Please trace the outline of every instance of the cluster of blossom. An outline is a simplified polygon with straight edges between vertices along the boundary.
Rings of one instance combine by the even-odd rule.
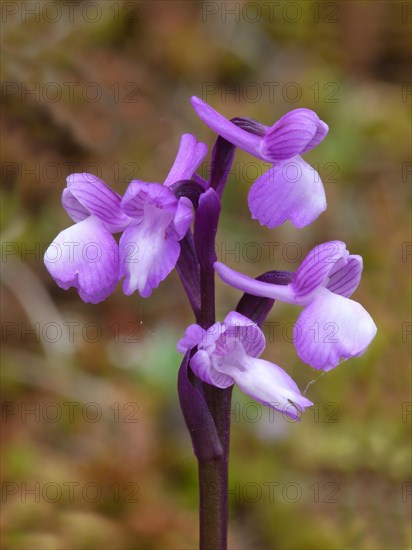
[[[59,233],[50,246],[63,251],[58,263],[51,259],[54,253],[45,252],[45,265],[59,286],[66,290],[71,287],[76,287],[83,301],[94,303],[102,302],[113,292],[119,281],[124,277],[123,290],[127,296],[138,290],[142,297],[148,297],[159,284],[174,269],[180,253],[179,241],[184,237],[190,226],[193,216],[191,201],[187,197],[176,198],[171,185],[180,180],[189,180],[208,152],[206,145],[197,142],[193,135],[185,134],[182,138],[175,162],[163,185],[133,179],[122,198],[97,177],[87,173],[76,173],[69,176],[62,197],[63,207],[76,224]],[[98,261],[90,261],[82,252],[89,243],[97,243],[100,253]],[[119,245],[113,237],[113,233],[121,233]],[[67,247],[67,243],[76,243],[77,247]]]
[[[290,111],[270,128],[245,117],[228,120],[195,96],[191,102],[199,118],[219,135],[212,152],[210,177],[207,182],[195,173],[207,154],[207,146],[190,134],[184,134],[174,163],[163,184],[132,180],[122,198],[97,177],[86,173],[69,175],[62,199],[63,206],[75,224],[60,233],[51,245],[66,251],[57,263],[50,261],[45,253],[45,264],[58,285],[65,290],[75,286],[84,302],[98,303],[108,297],[122,278],[124,294],[130,295],[137,290],[142,297],[148,297],[176,266],[198,322],[189,326],[177,349],[186,355],[190,368],[202,382],[220,388],[227,388],[235,384],[257,401],[287,413],[293,419],[313,403],[302,395],[295,382],[281,367],[260,358],[266,344],[260,326],[276,299],[302,307],[295,333],[295,347],[301,360],[316,369],[330,371],[343,360],[362,354],[375,336],[376,326],[367,311],[350,297],[359,284],[362,270],[362,257],[348,253],[344,242],[332,241],[316,246],[305,258],[295,273],[273,271],[255,279],[238,272],[217,261],[213,247],[220,211],[220,201],[237,147],[274,165],[251,186],[248,202],[253,219],[272,229],[288,220],[300,229],[313,222],[326,208],[325,192],[320,177],[300,156],[318,145],[328,133],[328,127],[312,110],[302,108]],[[224,282],[246,293],[239,304],[247,305],[229,313],[222,323],[205,323],[200,310],[205,307],[201,277],[213,269]],[[324,339],[314,338],[311,328],[315,324],[337,326],[337,338]],[[80,251],[90,242],[98,243],[101,253],[97,262],[89,262]],[[77,248],[65,248],[63,243],[80,244]],[[119,243],[112,236],[121,232]]]

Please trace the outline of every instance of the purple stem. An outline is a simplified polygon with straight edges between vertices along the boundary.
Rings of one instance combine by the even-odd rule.
[[[220,441],[223,451],[222,455],[209,460],[198,460],[199,482],[199,512],[200,534],[200,550],[227,550],[228,502],[228,474],[230,431],[230,419],[232,387],[226,389],[222,389],[203,383],[203,393]],[[198,322],[205,329],[209,328],[215,321],[215,281],[213,264],[216,259],[215,248],[215,240],[220,212],[220,201],[216,192],[211,188],[200,197],[199,204],[196,214],[194,240],[200,267],[201,307]]]
[[[198,462],[199,482],[199,510],[200,532],[200,550],[227,550],[228,502],[228,472],[230,437],[230,418],[232,387],[223,390],[204,383],[204,395],[216,428],[219,439],[224,452],[220,458]]]
[[[227,550],[228,504],[228,474],[230,431],[230,420],[232,388],[221,389],[202,382],[195,377],[189,366],[189,356],[185,357],[179,372],[179,397],[185,420],[191,435],[198,463],[199,481],[199,514],[200,550]],[[216,260],[215,247],[215,240],[220,212],[220,202],[219,197],[223,191],[233,158],[235,147],[219,137],[214,150],[211,180],[214,185],[206,191],[200,181],[180,181],[173,185],[172,189],[177,197],[186,196],[191,200],[196,210],[193,236],[190,229],[181,243],[181,253],[176,267],[193,310],[197,323],[207,330],[215,321],[215,278],[213,265]],[[213,444],[213,449],[204,452],[208,442]],[[209,419],[203,418],[206,409]]]

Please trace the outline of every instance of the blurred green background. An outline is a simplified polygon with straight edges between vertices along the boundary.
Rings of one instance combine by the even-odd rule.
[[[247,115],[271,126],[285,112],[298,107],[312,108],[331,126],[328,138],[305,157],[323,176],[329,209],[311,226],[299,231],[288,223],[272,231],[251,220],[247,205],[248,188],[266,166],[238,150],[226,194],[217,243],[219,259],[253,276],[269,269],[293,269],[316,242],[343,239],[351,252],[364,256],[364,276],[354,297],[368,309],[378,325],[378,335],[366,353],[321,376],[298,360],[290,336],[297,309],[279,304],[273,309],[264,328],[268,343],[264,357],[284,367],[303,389],[310,383],[306,395],[316,404],[297,425],[257,405],[234,390],[230,482],[230,549],[402,549],[410,547],[411,467],[410,277],[411,273],[410,194],[411,172],[411,3],[391,1],[299,2],[118,2],[109,0],[92,2],[2,1],[2,298],[2,547],[6,549],[152,550],[197,548],[197,490],[196,465],[177,401],[176,380],[180,359],[174,346],[193,317],[175,272],[147,299],[123,296],[120,288],[101,305],[83,304],[74,290],[60,290],[43,267],[42,253],[58,232],[72,223],[59,203],[67,174],[77,171],[93,172],[122,194],[131,178],[162,182],[173,162],[181,134],[189,131],[212,147],[214,136],[196,117],[188,101],[191,95],[200,96],[228,117]],[[217,283],[218,318],[236,305],[240,293]]]

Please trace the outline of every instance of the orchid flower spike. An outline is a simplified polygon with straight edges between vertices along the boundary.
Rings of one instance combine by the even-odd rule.
[[[223,281],[240,290],[256,296],[265,297],[304,307],[294,328],[294,343],[301,360],[315,368],[328,371],[334,368],[342,361],[354,356],[359,356],[365,351],[375,336],[377,328],[368,312],[358,303],[349,298],[359,285],[362,269],[362,257],[355,255],[350,255],[344,243],[339,241],[331,241],[315,247],[306,257],[294,275],[291,282],[286,285],[280,285],[261,282],[240,273],[219,262],[215,262],[214,267]]]
[[[185,197],[177,199],[170,188],[173,183],[191,178],[197,168],[207,154],[207,146],[197,141],[190,133],[182,136],[176,159],[163,185],[158,183],[149,183],[138,180],[131,181],[122,200],[122,210],[132,221],[120,237],[120,277],[125,276],[123,286],[124,294],[129,295],[138,290],[142,297],[148,297],[175,267],[180,254],[180,246],[179,241],[183,239],[190,226],[193,216],[191,201]]]
[[[313,110],[302,108],[293,110],[285,115],[270,128],[257,122],[239,118],[233,122],[225,118],[199,98],[192,97],[191,102],[199,118],[215,132],[234,145],[260,159],[275,165],[255,181],[249,193],[248,202],[253,219],[257,219],[261,224],[273,228],[289,220],[299,229],[313,222],[326,208],[326,198],[322,182],[318,173],[299,156],[316,147],[328,134],[328,127]]]
[[[248,318],[237,312],[232,311],[228,314],[223,322],[217,322],[206,330],[195,324],[188,327],[183,338],[178,342],[177,348],[179,352],[185,354],[187,350],[197,346],[197,350],[190,361],[190,366],[194,373],[204,382],[220,388],[226,388],[236,383],[240,389],[255,400],[279,411],[290,418],[298,421],[305,408],[314,404],[302,395],[296,384],[284,370],[275,364],[259,358],[265,347],[265,338],[260,328]]]
[[[67,186],[62,193],[62,205],[76,224],[60,232],[45,252],[44,261],[46,267],[59,286],[65,290],[75,286],[83,302],[97,303],[107,298],[114,290],[119,280],[119,261],[118,246],[112,234],[122,231],[128,226],[129,219],[121,210],[121,197],[96,176],[86,173],[74,173],[67,177]]]

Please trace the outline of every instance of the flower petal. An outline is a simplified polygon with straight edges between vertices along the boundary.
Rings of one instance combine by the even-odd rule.
[[[178,242],[161,231],[152,230],[149,224],[143,223],[131,226],[124,231],[120,239],[119,246],[120,250],[121,276],[126,276],[123,286],[123,290],[126,295],[130,295],[137,289],[142,297],[149,297],[153,291],[167,276],[174,268],[178,259],[180,251],[180,246]]]
[[[172,192],[166,187],[157,183],[150,183],[139,180],[132,180],[127,189],[122,200],[122,208],[125,213],[136,221],[141,222],[148,218],[148,211],[153,223],[166,228],[174,218],[178,205],[178,201]]]
[[[252,278],[232,269],[220,262],[214,262],[214,269],[225,283],[254,296],[257,296],[280,300],[287,303],[296,303],[296,301],[292,288],[290,284],[284,285],[274,284],[262,281]]]
[[[302,312],[295,326],[294,333],[294,339],[297,352],[301,360],[315,368],[328,371],[334,368],[341,362],[351,357],[361,355],[369,345],[376,333],[377,328],[370,315],[359,303],[324,289],[319,289],[317,297]]]
[[[327,279],[328,275],[331,274],[338,263],[340,268],[342,262],[346,263],[349,253],[346,249],[345,243],[338,241],[330,241],[314,247],[304,259],[293,277],[291,285],[296,296],[301,298],[309,296],[315,289],[323,285]]]
[[[221,115],[206,103],[199,98],[192,96],[191,101],[192,105],[200,119],[211,129],[231,143],[255,156],[264,160],[269,160],[265,157],[261,157],[260,146],[262,141],[262,137],[256,135],[248,132],[242,129]]]
[[[194,135],[188,134],[182,134],[178,152],[175,161],[164,182],[164,186],[169,186],[178,181],[183,180],[190,180],[192,176],[207,154],[208,150],[206,144],[197,141]]]
[[[329,128],[327,124],[323,121],[319,119],[318,118],[318,123],[317,127],[316,132],[312,139],[301,152],[300,154],[303,154],[307,152],[317,146],[326,136],[329,130]]]
[[[84,302],[97,303],[103,301],[115,290],[119,277],[118,249],[117,244],[111,234],[95,216],[89,216],[88,218],[59,233],[45,253],[44,260],[46,267],[59,286],[65,290],[71,287],[76,287],[81,298]]]
[[[270,128],[267,131],[263,141],[261,150],[264,156],[272,161],[280,161],[289,159],[301,153],[314,138],[316,134],[318,126],[319,118],[315,112],[309,109],[302,108],[291,111],[286,114]]]
[[[274,304],[274,299],[262,297],[257,297],[247,293],[244,293],[237,305],[236,311],[244,315],[261,327]],[[293,274],[292,272],[272,270],[264,273],[255,279],[259,281],[273,284],[288,285],[292,278]]]
[[[177,346],[177,351],[183,354],[200,343],[206,331],[200,326],[196,324],[192,324],[187,327],[185,331],[184,336],[178,341]]]
[[[173,219],[173,223],[168,230],[170,235],[174,237],[177,241],[183,239],[187,232],[189,228],[193,218],[193,209],[191,201],[187,197],[183,197],[179,199],[175,215]]]
[[[282,369],[278,366],[265,360],[257,358],[247,357],[242,363],[243,370],[225,363],[225,372],[235,380],[241,390],[258,402],[271,407],[281,412],[285,415],[295,420],[299,420],[301,415],[305,408],[313,405],[313,403],[302,395],[298,387],[291,377]]]
[[[198,345],[200,350],[201,349],[205,350],[210,355],[216,352],[218,341],[222,339],[222,335],[226,332],[226,326],[220,322],[216,322],[208,328],[205,332],[201,341]]]
[[[120,205],[121,197],[111,189],[99,178],[93,174],[85,173],[75,173],[67,176],[67,189],[80,204],[92,214],[101,220],[107,229],[113,233],[123,231],[130,221],[122,211]],[[63,205],[68,213],[72,215],[74,202],[68,201],[67,194],[63,201]],[[65,208],[68,204],[69,209]]]
[[[255,181],[249,193],[248,200],[249,206],[253,219],[257,219],[261,224],[271,228],[278,226],[289,220],[297,227],[301,228],[313,222],[326,208],[326,201],[324,189],[319,174],[298,156],[290,160],[285,161],[273,167]]]
[[[329,274],[329,279],[325,287],[332,292],[345,297],[351,296],[358,286],[360,282],[363,265],[362,257],[357,255],[350,255],[347,259],[347,261],[342,260],[336,264]]]
[[[62,195],[62,203],[63,207],[72,219],[76,223],[85,219],[91,215],[90,211],[81,204],[74,196],[68,188],[64,188]]]
[[[224,323],[226,327],[225,336],[227,340],[231,339],[242,344],[244,349],[249,356],[256,357],[260,356],[265,347],[266,343],[264,335],[260,328],[251,320],[238,312],[232,311],[225,318]]]
[[[203,381],[211,385],[221,388],[226,388],[234,384],[233,378],[218,371],[213,367],[209,354],[205,350],[200,350],[195,353],[190,362],[190,366],[194,373]]]

